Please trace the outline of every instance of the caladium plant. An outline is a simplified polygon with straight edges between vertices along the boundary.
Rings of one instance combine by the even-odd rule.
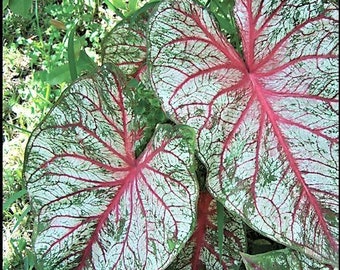
[[[242,39],[243,57],[239,55],[223,36],[211,16],[199,6],[187,1],[167,1],[161,4],[150,22],[150,72],[153,85],[162,101],[165,109],[176,122],[188,124],[197,130],[198,149],[201,157],[208,169],[207,187],[213,196],[223,203],[227,209],[241,216],[246,223],[269,237],[321,260],[336,263],[338,259],[338,71],[338,10],[332,5],[317,1],[250,1],[242,0],[235,3],[235,15]]]
[[[233,46],[236,37],[226,38],[227,27],[219,27],[229,15],[209,13],[209,4],[222,8],[224,1],[207,1],[204,7],[201,2],[166,0],[151,4],[114,28],[103,43],[103,62],[107,62],[96,73],[79,79],[68,88],[51,111],[31,135],[25,155],[25,173],[32,206],[36,215],[34,242],[39,267],[43,269],[228,269],[275,269],[333,269],[338,262],[338,168],[338,7],[330,2],[297,0],[291,1],[235,0],[234,15],[240,37],[241,51]],[[281,244],[287,248],[258,255],[248,254],[244,223],[267,238]],[[203,164],[205,173],[197,169]]]
[[[183,126],[160,125],[144,151],[137,159],[134,155],[135,143],[140,137],[140,126],[136,129],[133,124],[131,109],[125,107],[125,99],[122,94],[124,82],[119,71],[103,66],[99,73],[75,83],[63,95],[60,101],[41,124],[34,132],[28,147],[30,163],[26,168],[26,174],[30,176],[28,186],[32,199],[32,205],[38,214],[35,248],[37,255],[45,260],[41,269],[139,269],[162,268],[171,261],[189,237],[195,220],[195,210],[198,194],[197,184],[195,180],[194,149],[195,145],[193,132],[189,127]]]

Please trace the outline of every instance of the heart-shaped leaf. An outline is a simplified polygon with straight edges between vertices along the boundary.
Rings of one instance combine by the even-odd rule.
[[[208,170],[207,184],[210,191],[219,201],[223,201],[227,209],[241,216],[248,225],[274,240],[296,249],[327,263],[338,264],[338,207],[339,201],[338,178],[338,9],[332,4],[321,1],[306,1],[300,0],[284,1],[236,0],[235,15],[242,39],[243,57],[228,43],[207,11],[190,1],[164,1],[150,20],[149,30],[150,50],[150,72],[152,84],[162,101],[164,107],[174,121],[190,125],[197,130],[198,148]]]
[[[134,157],[135,143],[143,134],[134,125],[131,107],[127,107],[123,92],[125,84],[121,71],[104,66],[99,72],[79,80],[66,90],[56,105],[33,133],[28,143],[25,160],[25,171],[31,203],[37,215],[34,246],[41,269],[164,269],[174,258],[191,235],[195,224],[195,212],[198,194],[194,163],[195,135],[192,129],[186,126],[158,125],[152,139],[138,159]]]

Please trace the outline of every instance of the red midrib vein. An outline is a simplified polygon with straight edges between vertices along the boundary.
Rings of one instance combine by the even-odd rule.
[[[206,235],[207,229],[209,222],[209,216],[210,214],[209,209],[212,198],[209,194],[210,193],[203,192],[200,196],[198,204],[198,210],[199,208],[198,215],[197,226],[195,231],[191,238],[196,244],[193,254],[191,262],[194,269],[197,269],[199,266],[200,257],[202,252],[203,252],[203,248],[206,244]]]
[[[99,234],[103,227],[105,222],[112,211],[118,207],[122,196],[129,188],[132,188],[132,184],[139,174],[153,158],[163,150],[164,150],[165,146],[168,142],[168,141],[162,143],[160,147],[151,152],[144,160],[135,160],[136,164],[135,166],[131,166],[131,170],[127,175],[122,181],[124,183],[110,203],[105,210],[99,217],[97,226],[89,240],[88,244],[84,251],[79,265],[77,269],[81,270],[85,267],[86,261],[90,256],[91,250],[93,245],[97,240]]]
[[[339,247],[334,238],[331,234],[323,215],[321,209],[315,196],[311,192],[308,186],[300,172],[286,141],[286,140],[277,124],[277,120],[274,112],[268,103],[263,93],[262,87],[257,81],[257,76],[249,73],[249,78],[252,83],[253,89],[257,96],[259,101],[265,112],[267,112],[268,117],[273,128],[274,133],[276,136],[280,145],[281,145],[283,150],[292,169],[303,189],[303,192],[314,209],[318,217],[320,226],[324,232],[330,244],[335,251]]]
[[[133,181],[136,177],[137,174],[138,176],[138,167],[136,166],[137,167],[132,167],[130,171],[125,178],[121,180],[124,182],[124,183],[117,193],[106,208],[106,209],[101,215],[97,215],[99,216],[98,220],[97,225],[91,236],[85,249],[79,265],[77,269],[81,270],[85,267],[86,263],[86,261],[90,256],[91,251],[93,244],[97,241],[99,234],[108,218],[108,217],[113,210],[119,206],[119,203],[124,193],[130,188]]]

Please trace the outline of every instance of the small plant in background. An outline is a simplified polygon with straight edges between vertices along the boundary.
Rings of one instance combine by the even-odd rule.
[[[143,6],[139,1],[103,1],[124,20],[111,29],[102,44],[101,68],[97,68],[83,49],[77,57],[73,37],[76,28],[69,28],[67,45],[69,81],[79,76],[62,95],[30,136],[25,155],[25,178],[35,219],[33,232],[34,252],[27,253],[37,269],[317,269],[334,269],[338,263],[338,53],[338,8],[335,4],[318,1],[305,2],[267,1],[153,1]],[[26,190],[15,194],[14,200],[26,195]],[[16,248],[24,249],[26,242],[18,241]]]

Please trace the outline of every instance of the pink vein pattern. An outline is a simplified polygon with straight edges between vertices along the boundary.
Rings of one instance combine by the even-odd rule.
[[[140,135],[140,130],[133,128],[131,108],[125,107],[125,99],[123,95],[124,81],[120,72],[105,65],[96,74],[79,80],[64,92],[63,96],[40,125],[33,133],[28,144],[25,174],[28,184],[28,190],[36,218],[37,228],[34,246],[39,262],[44,269],[164,269],[178,253],[180,248],[192,233],[198,194],[198,189],[194,175],[193,156],[193,147],[181,134],[186,132],[185,128],[175,128],[170,125],[159,125],[153,138],[139,157],[134,156],[134,146]]]
[[[338,135],[338,10],[331,4],[320,1],[237,0],[235,6],[235,17],[242,41],[243,55],[239,55],[218,29],[217,25],[207,11],[190,1],[164,1],[150,20],[150,59],[149,68],[152,84],[162,101],[164,108],[175,122],[187,124],[196,129],[199,152],[208,169],[208,188],[212,195],[225,203],[226,208],[237,214],[255,229],[277,241],[326,263],[338,264],[338,206],[339,202],[338,185],[339,180]]]

